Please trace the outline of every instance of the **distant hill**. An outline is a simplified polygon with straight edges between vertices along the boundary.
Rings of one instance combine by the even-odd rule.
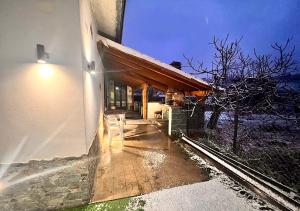
[[[296,73],[298,74],[289,74],[285,76],[277,77],[279,79],[286,79],[288,81],[300,81],[300,73]]]
[[[276,77],[274,78],[278,80],[279,81],[286,81],[288,86],[294,90],[298,92],[299,91],[300,93],[300,73],[295,73],[297,74],[290,74],[283,76]],[[212,83],[212,79],[210,78],[203,78],[201,79],[208,81],[206,82]]]

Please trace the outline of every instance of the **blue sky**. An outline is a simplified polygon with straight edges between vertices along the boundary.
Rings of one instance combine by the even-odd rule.
[[[241,45],[245,52],[251,54],[256,47],[258,53],[266,53],[271,52],[270,44],[275,41],[280,42],[284,42],[288,37],[293,37],[293,43],[296,47],[296,59],[300,61],[300,0],[250,0],[246,1],[240,0],[126,0],[126,7],[122,43],[143,53],[167,63],[176,60],[185,63],[183,54],[192,57],[209,65],[211,62],[213,54],[213,49],[210,43],[214,35],[223,39],[228,33],[232,39],[243,37]]]

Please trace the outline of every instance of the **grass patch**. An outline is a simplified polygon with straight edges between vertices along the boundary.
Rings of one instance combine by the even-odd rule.
[[[64,211],[120,211],[127,210],[144,211],[145,201],[137,197],[135,198],[128,198],[120,199],[109,201],[95,203],[78,207],[72,208],[68,208],[61,210]]]

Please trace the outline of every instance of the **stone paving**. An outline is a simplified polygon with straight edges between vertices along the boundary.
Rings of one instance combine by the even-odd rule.
[[[79,158],[54,159],[49,161],[30,161],[29,163],[19,164],[12,164],[8,169],[3,177],[1,182],[2,186],[2,190],[0,190],[0,210],[48,210],[58,209],[64,207],[71,207],[89,203],[90,194],[88,178],[87,156],[83,156]],[[4,165],[0,165],[1,168],[5,167]]]
[[[194,183],[209,180],[208,172],[204,169],[197,167],[194,161],[190,160],[178,145],[177,145],[154,124],[149,121],[143,120],[127,120],[125,128],[125,137],[124,146],[122,150],[121,142],[117,136],[113,138],[111,148],[105,135],[101,143],[100,158],[96,174],[95,191],[93,201],[103,201],[138,195],[147,193],[166,188]]]

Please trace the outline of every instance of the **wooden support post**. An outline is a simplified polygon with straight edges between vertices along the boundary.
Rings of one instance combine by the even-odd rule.
[[[135,88],[132,87],[132,106],[130,110],[135,111],[135,103],[134,98]]]
[[[142,101],[143,109],[142,113],[143,119],[147,119],[147,112],[148,96],[148,84],[143,84],[142,87]]]

